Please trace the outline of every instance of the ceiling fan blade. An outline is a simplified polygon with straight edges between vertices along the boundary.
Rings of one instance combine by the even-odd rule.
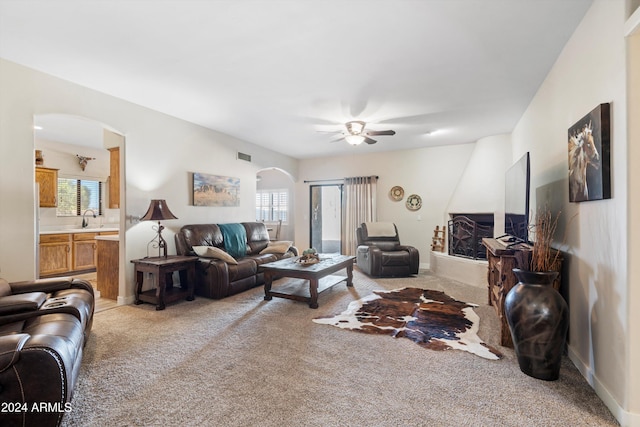
[[[395,135],[396,132],[393,130],[385,130],[381,131],[366,131],[366,135],[374,136],[383,135]]]
[[[364,138],[364,142],[366,142],[368,144],[375,144],[377,141],[370,138],[366,136]]]
[[[340,135],[340,136],[334,138],[329,141],[331,143],[332,143],[344,140],[344,135]]]

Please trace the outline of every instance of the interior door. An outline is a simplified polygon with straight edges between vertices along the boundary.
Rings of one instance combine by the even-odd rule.
[[[315,248],[319,253],[340,253],[342,242],[342,184],[330,184],[326,185],[310,185],[310,210],[309,214],[310,222],[310,237],[311,247]]]

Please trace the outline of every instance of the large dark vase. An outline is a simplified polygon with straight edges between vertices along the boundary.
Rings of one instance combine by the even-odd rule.
[[[553,283],[557,276],[558,272],[535,272],[517,269],[512,269],[519,282],[507,294],[504,304],[505,313],[510,329],[515,351],[521,371],[532,377],[543,380],[556,380],[559,376],[561,360],[564,349],[568,327],[568,307],[564,299],[553,287]]]

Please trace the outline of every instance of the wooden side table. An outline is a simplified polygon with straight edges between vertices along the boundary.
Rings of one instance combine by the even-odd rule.
[[[156,310],[161,310],[165,309],[165,304],[184,298],[189,301],[194,300],[195,267],[198,257],[192,256],[169,256],[167,257],[153,257],[134,260],[130,261],[135,264],[135,275],[136,287],[135,304],[141,304],[145,302],[156,304]],[[145,271],[155,275],[157,282],[157,288],[142,292],[143,279]],[[174,271],[178,271],[180,276],[180,287],[173,287],[172,274]]]

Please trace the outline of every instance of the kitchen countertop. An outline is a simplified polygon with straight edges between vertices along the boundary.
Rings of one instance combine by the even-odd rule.
[[[119,241],[119,235],[99,235],[95,237],[96,240],[115,241]]]
[[[105,227],[100,228],[70,228],[66,229],[62,228],[57,230],[52,230],[40,231],[40,235],[49,234],[67,234],[86,233],[109,232],[119,232],[119,228]]]

